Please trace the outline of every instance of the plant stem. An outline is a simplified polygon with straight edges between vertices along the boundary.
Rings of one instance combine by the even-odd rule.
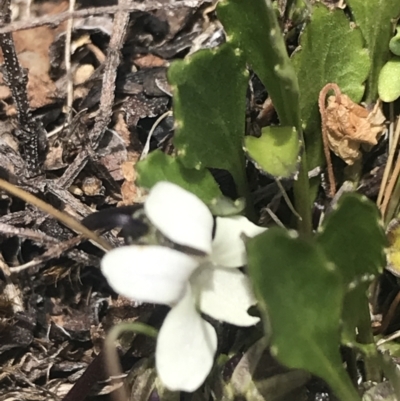
[[[115,342],[123,333],[128,331],[149,336],[150,337],[157,337],[157,332],[154,328],[139,322],[134,322],[132,323],[121,323],[115,326],[113,326],[107,335],[104,344],[104,348],[106,365],[109,375],[115,377],[120,376],[122,372],[117,351],[115,347]],[[115,401],[122,401],[130,399],[124,384],[112,394]]]
[[[301,217],[298,222],[298,229],[301,235],[306,236],[311,236],[312,232],[311,206],[310,199],[310,194],[308,172],[306,156],[306,152],[303,152],[299,172],[298,179],[294,183],[294,191],[295,205],[297,211]]]
[[[361,398],[347,375],[337,371],[337,375],[332,375],[330,381],[328,383],[333,390],[338,399],[342,401],[360,401]]]
[[[369,308],[366,301],[363,305],[363,310],[360,310],[358,329],[358,342],[368,347],[363,347],[364,355],[364,364],[365,368],[366,380],[369,381],[380,382],[382,378],[379,358],[371,328],[371,324]]]

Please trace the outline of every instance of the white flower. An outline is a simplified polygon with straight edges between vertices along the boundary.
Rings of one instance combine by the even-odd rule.
[[[212,236],[214,220],[206,205],[193,194],[172,183],[161,182],[154,186],[144,204],[145,213],[154,226],[172,242],[204,252],[205,257],[195,257],[167,247],[152,245],[141,246],[135,245],[120,247],[107,253],[101,263],[102,271],[112,288],[122,295],[138,301],[171,305],[172,309],[167,315],[158,335],[156,351],[156,366],[160,379],[169,390],[195,391],[204,381],[212,367],[217,345],[217,338],[214,328],[200,316],[200,312],[219,320],[240,326],[252,326],[260,320],[248,314],[247,309],[255,303],[248,278],[237,268],[246,264],[245,246],[240,234],[251,237],[266,230],[251,223],[247,218],[240,216],[229,218],[216,218],[216,230],[214,240]]]

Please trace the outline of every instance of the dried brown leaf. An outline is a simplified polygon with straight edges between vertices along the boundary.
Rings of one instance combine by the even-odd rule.
[[[328,99],[328,104],[325,110],[326,124],[329,148],[338,156],[344,160],[347,164],[352,165],[355,161],[361,157],[361,145],[376,145],[380,136],[384,130],[384,126],[385,118],[378,103],[370,113],[366,108],[354,103],[347,95],[341,94],[338,96],[330,96]]]

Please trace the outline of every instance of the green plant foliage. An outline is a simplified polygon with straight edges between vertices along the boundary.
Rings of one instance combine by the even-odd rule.
[[[293,133],[293,139],[303,143],[303,136],[300,119],[299,90],[296,74],[288,56],[285,43],[277,19],[276,12],[270,0],[253,0],[249,1],[237,0],[221,0],[218,6],[217,13],[227,33],[227,41],[242,51],[247,62],[255,71],[267,89],[278,115],[282,126],[296,127],[297,133]],[[298,179],[294,182],[295,206],[301,217],[298,221],[298,226],[301,233],[311,233],[311,218],[308,174],[306,155],[303,153],[299,169]],[[291,7],[291,0],[286,6]],[[285,170],[284,166],[279,170]],[[302,148],[298,144],[298,149]]]
[[[355,342],[356,329],[365,319],[369,322],[369,313],[367,307],[367,289],[370,282],[383,271],[385,260],[384,249],[387,242],[377,206],[363,196],[353,193],[343,195],[333,212],[327,216],[316,239],[331,262],[333,262],[342,275],[344,282],[351,287],[346,294],[346,305],[343,312],[343,329],[342,338],[345,343]],[[367,313],[366,317],[363,312]]]
[[[248,241],[248,265],[254,287],[262,308],[267,314],[264,318],[267,330],[271,329],[271,350],[278,360],[289,367],[304,369],[324,379],[332,388],[338,397],[344,401],[359,400],[358,394],[352,385],[343,367],[339,350],[340,337],[339,324],[345,292],[345,287],[340,274],[329,261],[319,245],[296,237],[281,228],[273,228]]]
[[[385,264],[385,260],[384,249],[387,241],[381,221],[379,211],[374,203],[373,203],[365,197],[358,194],[353,193],[351,194],[344,194],[339,201],[335,210],[327,216],[316,240],[322,247],[329,260],[333,262],[340,271],[345,282],[348,284],[368,274],[373,278],[382,272]]]
[[[389,48],[392,53],[397,56],[400,56],[400,27],[397,27],[396,30],[396,35],[393,37],[391,39],[389,43]]]
[[[393,33],[393,27],[392,20],[400,16],[400,2],[397,0],[348,0],[347,3],[351,9],[357,24],[360,28],[366,41],[371,59],[372,65],[369,75],[367,91],[367,101],[371,102],[375,101],[377,96],[378,78],[380,72],[384,64],[387,60],[389,56],[389,42]]]
[[[379,76],[378,87],[379,97],[385,102],[390,102],[394,101],[400,97],[400,57],[394,57],[386,63],[381,70]]]
[[[364,47],[364,41],[360,30],[352,25],[342,10],[338,9],[331,11],[323,5],[315,5],[311,19],[300,38],[301,48],[293,55],[292,60],[298,76],[300,91],[300,105],[302,121],[304,126],[307,157],[309,168],[314,168],[322,163],[322,151],[321,124],[318,106],[319,91],[328,83],[336,83],[346,95],[356,102],[360,101],[364,92],[364,82],[367,78],[370,67],[370,61],[367,51]]]
[[[262,134],[260,138],[249,136],[245,137],[245,151],[250,159],[255,163],[256,167],[265,173],[273,176],[277,178],[291,178],[298,170],[299,163],[300,143],[296,129],[291,127],[266,127],[262,129]]]
[[[265,86],[272,100],[282,125],[300,127],[299,102],[299,91],[296,75],[287,53],[285,44],[271,0],[254,0],[250,1],[234,0],[222,0],[219,4],[217,10],[218,17],[223,24],[228,35],[227,40],[242,50],[248,63],[254,70]]]
[[[245,107],[248,76],[244,60],[239,51],[228,43],[215,50],[202,50],[183,60],[175,61],[168,70],[168,77],[174,93],[174,114],[176,121],[176,129],[174,139],[174,144],[177,149],[179,158],[185,167],[199,169],[207,167],[226,169],[230,171],[235,180],[240,195],[247,195],[247,183],[245,173],[245,161],[242,145],[245,128]]]
[[[186,168],[178,159],[164,154],[161,150],[157,150],[150,153],[146,159],[137,163],[136,168],[138,175],[137,184],[146,188],[150,188],[160,181],[170,181],[195,194],[206,203],[211,203],[214,199],[223,196],[218,185],[208,170],[204,169],[199,170]]]
[[[341,341],[343,345],[351,347],[356,347],[362,351],[362,347],[357,340],[357,328],[363,323],[365,308],[368,304],[367,291],[370,284],[370,280],[366,283],[360,282],[355,288],[351,288],[347,290],[344,301],[344,305],[342,316]],[[369,314],[368,316],[368,322],[370,326]],[[370,328],[368,328],[369,332]]]

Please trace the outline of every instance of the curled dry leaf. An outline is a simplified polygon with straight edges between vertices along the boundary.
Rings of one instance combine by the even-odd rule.
[[[380,108],[379,102],[377,103],[372,111],[369,111],[365,108],[353,102],[347,95],[340,94],[328,97],[328,103],[325,109],[326,125],[329,148],[338,156],[344,160],[347,164],[352,165],[355,161],[361,157],[361,145],[364,145],[364,149],[368,149],[368,145],[372,146],[376,145],[378,140],[384,129],[385,118]]]

